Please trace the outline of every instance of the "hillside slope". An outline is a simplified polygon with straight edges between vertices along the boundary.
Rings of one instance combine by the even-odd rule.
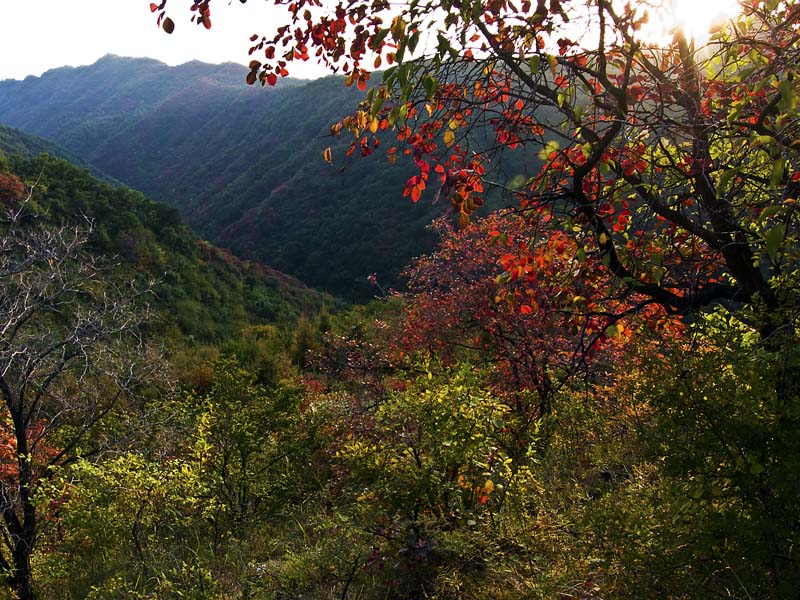
[[[7,126],[0,125],[0,151],[8,156],[17,155],[33,158],[41,154],[46,154],[64,159],[77,166],[90,172],[94,177],[115,185],[120,185],[120,182],[104,173],[95,167],[82,160],[76,155],[65,148],[53,142]]]
[[[33,190],[30,208],[48,222],[60,224],[86,218],[93,222],[91,245],[93,251],[112,260],[116,265],[116,275],[124,281],[135,279],[156,280],[154,305],[163,316],[156,325],[161,333],[178,340],[192,339],[198,342],[219,342],[237,334],[244,326],[265,324],[292,325],[302,313],[316,314],[323,305],[331,305],[334,300],[306,287],[295,279],[261,264],[241,261],[225,251],[200,240],[182,224],[177,210],[167,205],[150,201],[140,193],[123,187],[114,187],[93,177],[88,172],[61,159],[43,155],[33,159],[20,156],[5,157],[0,154],[0,173],[11,174]]]
[[[341,151],[333,168],[321,159],[323,148],[345,142],[331,139],[328,126],[357,103],[359,91],[343,87],[341,78],[328,78],[265,89],[245,86],[246,68],[234,64],[210,65],[194,62],[172,68],[153,60],[106,56],[92,66],[51,70],[38,78],[0,82],[0,120],[9,125],[52,140],[92,165],[153,198],[178,207],[188,224],[214,243],[222,244],[244,257],[268,262],[279,270],[294,274],[308,283],[349,298],[364,298],[372,294],[365,277],[374,272],[382,282],[391,282],[410,258],[433,247],[434,235],[425,228],[433,216],[442,213],[447,207],[424,202],[414,205],[400,195],[411,170],[406,166],[390,167],[381,155],[345,162]]]

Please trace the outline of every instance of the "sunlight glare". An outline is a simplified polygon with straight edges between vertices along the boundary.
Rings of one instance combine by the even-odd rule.
[[[645,39],[652,42],[661,42],[672,37],[676,31],[682,32],[684,36],[697,42],[702,43],[706,41],[714,29],[736,16],[741,10],[738,0],[664,0],[660,8],[651,8],[649,21],[642,29],[641,35]]]

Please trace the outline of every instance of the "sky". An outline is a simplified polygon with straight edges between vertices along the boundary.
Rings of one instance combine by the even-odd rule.
[[[251,0],[244,5],[237,0],[217,0],[211,4],[213,28],[209,31],[190,22],[189,0],[169,0],[169,12],[176,24],[175,33],[168,35],[156,26],[156,15],[149,11],[150,0],[0,0],[0,79],[22,79],[29,75],[41,75],[44,71],[64,65],[76,66],[91,64],[108,53],[124,56],[148,56],[171,65],[180,64],[194,59],[214,63],[230,61],[246,64],[250,59],[247,52],[250,45],[249,38],[253,33],[266,34],[272,32],[270,15],[271,3],[261,0]],[[293,76],[314,77],[325,73],[310,65],[295,65],[292,70]]]
[[[244,5],[238,0],[215,0],[212,4],[212,29],[208,31],[190,21],[189,0],[168,0],[169,13],[176,24],[175,32],[170,36],[156,26],[156,15],[149,11],[150,0],[0,0],[0,79],[22,79],[29,75],[40,75],[46,70],[66,65],[75,66],[91,64],[108,53],[124,56],[148,56],[174,66],[194,59],[214,63],[229,61],[245,64],[250,61],[248,52],[251,34],[272,34],[275,21],[286,16],[282,9],[275,8],[270,0],[251,0]],[[710,22],[724,14],[735,14],[736,0],[662,0],[673,14],[670,18],[656,18],[653,22],[661,22],[661,37],[665,30],[663,21],[671,20],[683,27],[694,25],[700,32],[707,31]],[[316,77],[327,73],[310,62],[305,64],[293,63],[289,69],[294,77]]]

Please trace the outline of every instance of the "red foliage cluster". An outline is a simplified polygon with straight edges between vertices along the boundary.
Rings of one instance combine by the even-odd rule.
[[[6,174],[0,173],[0,202],[7,206],[11,206],[17,203],[26,197],[28,190],[21,180],[15,175],[10,173]]]

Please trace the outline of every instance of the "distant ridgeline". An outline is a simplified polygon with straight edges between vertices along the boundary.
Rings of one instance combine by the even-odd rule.
[[[34,186],[31,208],[42,215],[44,221],[59,225],[74,222],[80,214],[94,222],[90,250],[111,258],[115,266],[110,277],[156,280],[154,306],[162,318],[154,325],[169,336],[193,339],[199,342],[218,342],[232,336],[248,325],[271,324],[292,325],[302,313],[316,314],[324,304],[331,305],[332,299],[307,287],[292,277],[260,264],[241,261],[225,251],[200,240],[181,222],[177,209],[164,204],[150,201],[139,192],[120,186],[114,187],[62,159],[45,155],[33,158],[18,155],[7,157],[0,155],[0,171],[13,173],[29,187]],[[18,146],[8,146],[4,139],[0,148],[14,150]],[[28,144],[28,138],[19,136],[23,143]]]
[[[44,154],[62,158],[79,167],[89,171],[92,175],[101,180],[116,185],[122,185],[119,181],[101,171],[92,165],[87,163],[65,148],[49,140],[37,136],[31,135],[17,129],[0,125],[0,151],[7,156],[18,155],[31,158]]]
[[[245,83],[247,68],[235,64],[211,65],[195,62],[172,68],[153,60],[106,56],[92,66],[51,70],[39,78],[0,82],[0,119],[9,125],[55,141],[91,165],[155,199],[177,206],[188,224],[213,242],[230,248],[240,256],[265,262],[314,286],[351,299],[367,299],[374,293],[366,279],[373,272],[381,284],[397,284],[396,275],[411,258],[431,249],[436,237],[426,228],[432,218],[447,211],[447,201],[431,204],[434,188],[416,205],[401,196],[406,181],[413,172],[407,162],[399,159],[396,166],[390,166],[381,147],[373,156],[345,158],[346,138],[331,138],[329,126],[355,107],[362,92],[344,86],[341,78],[331,77],[309,82],[284,80],[275,88],[248,87]],[[328,145],[333,147],[334,166],[325,163],[321,154]]]

